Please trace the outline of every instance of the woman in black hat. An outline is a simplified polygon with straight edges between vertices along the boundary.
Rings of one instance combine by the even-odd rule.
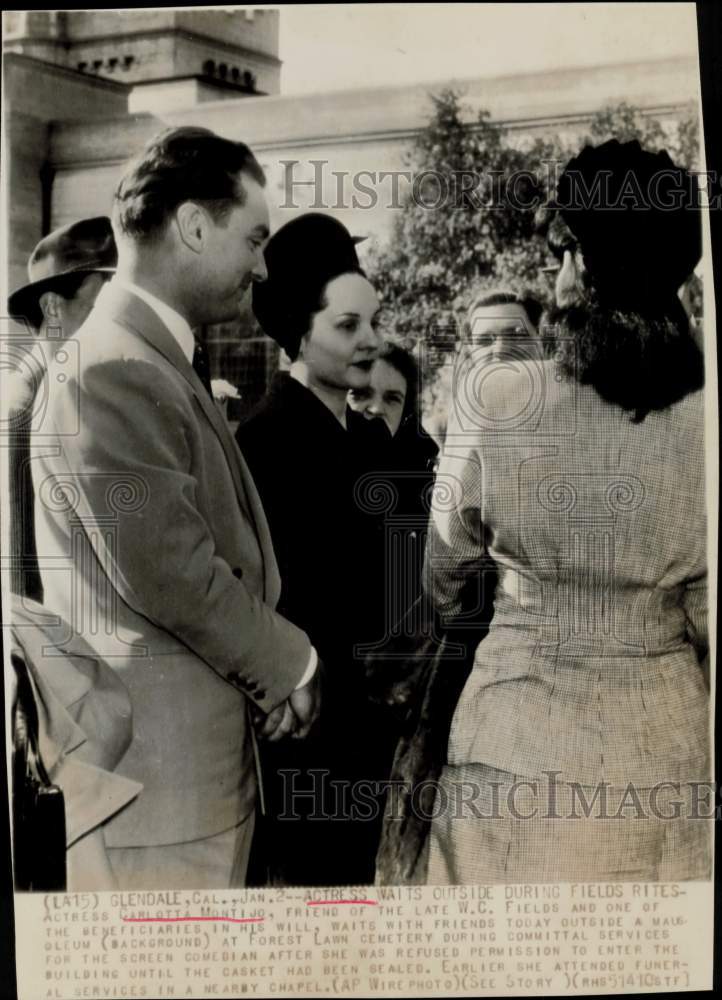
[[[265,748],[263,761],[267,816],[261,842],[270,879],[288,884],[347,884],[371,882],[381,816],[362,817],[379,812],[379,798],[366,790],[366,800],[355,802],[350,786],[361,781],[384,779],[390,768],[394,739],[365,696],[362,655],[354,647],[382,639],[383,537],[377,516],[357,493],[359,478],[383,465],[382,454],[389,435],[381,422],[370,422],[347,407],[347,392],[366,386],[382,341],[377,329],[378,297],[359,264],[354,240],[342,224],[330,217],[310,212],[287,223],[270,240],[265,252],[268,279],[253,288],[253,309],[265,332],[283,348],[291,361],[290,372],[276,374],[268,393],[236,435],[251,470],[267,515],[282,581],[281,612],[308,633],[324,666],[324,698],[317,730],[305,741],[284,741]],[[332,819],[278,819],[280,813],[331,814]],[[314,796],[290,800],[293,788],[303,793],[314,788]],[[333,780],[347,784],[346,797],[329,783]],[[276,775],[280,769],[300,769],[295,777]],[[329,772],[325,778],[308,772],[315,769]]]
[[[556,285],[557,358],[502,367],[482,382],[475,371],[454,388],[465,404],[448,424],[447,448],[437,473],[441,499],[433,513],[429,552],[432,597],[440,614],[454,615],[462,586],[479,554],[489,552],[498,569],[494,616],[456,708],[431,828],[427,881],[432,884],[582,881],[678,881],[710,877],[710,831],[699,798],[710,795],[706,527],[703,361],[677,293],[701,255],[701,226],[693,179],[666,155],[614,140],[585,150],[568,164],[560,179],[547,239],[561,265]]]

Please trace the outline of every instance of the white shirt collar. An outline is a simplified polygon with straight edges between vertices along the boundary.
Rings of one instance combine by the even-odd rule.
[[[136,284],[120,278],[116,274],[111,283],[114,287],[121,287],[140,298],[154,311],[176,340],[188,361],[192,364],[195,346],[195,340],[190,326],[184,317],[166,303]]]

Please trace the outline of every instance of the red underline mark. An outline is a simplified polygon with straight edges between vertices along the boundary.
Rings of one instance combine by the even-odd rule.
[[[374,900],[326,900],[322,901],[307,901],[306,905],[311,906],[340,905],[367,905],[371,906],[378,905],[378,902]]]
[[[218,916],[200,916],[196,917],[155,918],[138,918],[122,917],[123,922],[195,922],[208,921],[245,923],[262,922],[266,919],[264,917],[244,918],[233,918]]]

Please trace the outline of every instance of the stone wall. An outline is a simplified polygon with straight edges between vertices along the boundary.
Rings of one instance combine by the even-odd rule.
[[[8,248],[7,286],[11,290],[26,281],[26,263],[33,248],[47,229],[48,221],[52,216],[52,205],[47,203],[47,218],[44,219],[44,173],[48,159],[52,122],[80,113],[91,123],[124,114],[127,106],[127,89],[119,84],[86,78],[81,75],[26,56],[7,54],[3,66],[5,142],[4,159],[8,197],[6,209]],[[104,191],[98,198],[84,198],[80,217],[95,214],[95,204],[106,204],[107,198]]]
[[[33,56],[62,66],[130,83],[203,73],[203,64],[209,59],[252,72],[258,79],[258,90],[263,93],[277,93],[280,85],[280,63],[278,56],[279,13],[275,11],[189,11],[158,8],[146,10],[107,10],[10,12],[3,19],[5,50]]]
[[[231,11],[179,10],[174,13],[177,28],[219,40],[277,58],[279,49],[279,36],[280,14],[279,10],[237,10]]]
[[[381,179],[381,173],[405,170],[404,156],[414,136],[430,117],[429,94],[443,88],[443,82],[431,86],[389,87],[291,97],[277,96],[204,103],[201,107],[129,117],[103,123],[59,123],[52,131],[50,157],[56,172],[53,200],[53,224],[69,220],[84,201],[96,210],[106,211],[118,167],[156,131],[167,125],[198,124],[250,144],[267,170],[269,199],[274,226],[301,210],[326,207],[355,231],[385,239],[397,210],[390,178]],[[692,59],[466,81],[464,99],[474,113],[486,107],[494,119],[505,124],[521,144],[536,135],[556,134],[571,141],[583,131],[592,114],[602,106],[626,100],[667,121],[679,115],[682,106],[696,98],[696,68]],[[339,204],[337,173],[343,173],[342,200]],[[371,186],[372,194],[363,193],[359,185]]]
[[[200,39],[196,36],[181,34],[176,37],[176,59],[178,67],[186,67],[185,72],[202,73],[206,62],[210,59],[218,66],[226,65],[229,79],[231,72],[235,67],[242,75],[244,71],[250,71],[256,79],[256,91],[265,94],[278,94],[280,87],[280,61],[269,58],[250,49],[241,49],[237,46],[218,40]]]
[[[207,102],[188,108],[171,108],[158,83],[152,112],[127,113],[128,87],[12,55],[6,61],[6,99],[10,204],[9,287],[23,283],[27,256],[44,231],[83,217],[110,212],[112,193],[125,163],[150,137],[166,126],[192,124],[208,127],[222,135],[250,143],[266,170],[273,228],[308,208],[329,210],[354,232],[371,238],[359,248],[362,258],[372,244],[387,237],[401,202],[390,178],[381,175],[406,170],[405,153],[431,113],[429,95],[442,89],[445,84],[377,88],[291,97],[246,97]],[[536,136],[556,134],[573,141],[599,108],[625,100],[669,122],[697,97],[697,69],[692,59],[464,81],[464,100],[473,116],[483,108],[515,134],[521,145]],[[248,317],[238,330],[209,330],[213,373],[243,387],[245,408],[261,393],[275,356],[268,340],[238,339],[254,332]],[[46,162],[51,171],[47,219],[43,218],[41,172]],[[188,101],[198,99],[197,89],[190,88]],[[400,177],[398,193],[405,193]]]
[[[90,10],[66,12],[67,37],[75,42],[105,36],[118,36],[122,34],[180,30],[253,50],[275,58],[278,54],[279,12],[272,10],[185,10],[159,7],[145,10]]]

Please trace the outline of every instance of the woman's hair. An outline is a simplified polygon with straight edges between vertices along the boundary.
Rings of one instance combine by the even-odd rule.
[[[654,153],[643,149],[637,141],[623,142],[611,140],[598,146],[587,146],[568,163],[558,182],[555,198],[537,218],[538,229],[545,232],[548,248],[560,262],[569,251],[583,264],[573,304],[549,309],[548,320],[556,325],[557,361],[562,375],[593,386],[605,400],[633,413],[633,420],[640,421],[652,410],[662,410],[704,385],[704,359],[692,336],[689,321],[676,291],[693,270],[701,256],[701,224],[696,181],[689,172],[676,166],[665,151]],[[582,196],[604,181],[601,201]],[[630,203],[630,179],[635,181]]]
[[[537,330],[544,306],[534,295],[527,291],[516,293],[508,289],[501,289],[490,291],[480,289],[474,291],[471,296],[467,312],[468,322],[470,322],[472,314],[477,308],[500,305],[516,304],[524,309],[533,327]]]
[[[343,272],[332,276],[319,287],[307,287],[295,302],[288,302],[286,320],[289,338],[293,342],[285,348],[292,361],[296,360],[299,352],[302,339],[310,332],[314,316],[328,306],[326,292],[329,284],[337,278],[347,274],[358,274],[365,278],[366,274],[361,267],[353,267]]]
[[[402,416],[402,422],[410,417],[419,418],[419,369],[417,361],[411,353],[395,343],[387,342],[378,355],[378,359],[386,362],[404,377],[406,384],[406,394]]]
[[[665,409],[704,385],[704,364],[702,354],[691,336],[688,317],[677,295],[665,289],[654,302],[630,275],[624,288],[599,288],[591,271],[585,268],[580,275],[583,288],[577,303],[570,307],[551,306],[545,320],[553,330],[554,355],[561,374],[580,383],[593,386],[602,398],[632,413],[634,422],[641,422],[650,411]],[[538,231],[545,234],[550,251],[560,260],[566,250],[574,251],[579,245],[558,211],[548,209],[543,218],[538,218]]]
[[[549,322],[555,326],[556,360],[561,374],[582,384],[592,385],[603,399],[633,413],[633,420],[640,423],[651,410],[663,410],[704,385],[704,364],[702,354],[691,336],[687,315],[678,299],[671,301],[662,309],[647,315],[633,309],[617,307],[602,301],[592,285],[584,293],[578,304],[562,309],[555,307],[548,312]]]
[[[296,217],[283,225],[269,240],[264,255],[268,274],[265,281],[253,283],[252,300],[254,313],[265,333],[277,342],[294,361],[298,356],[302,338],[309,332],[313,316],[326,306],[326,289],[331,280],[348,273],[357,273],[365,277],[355,247],[361,238],[352,236],[343,224],[331,216],[319,213],[309,212]]]

